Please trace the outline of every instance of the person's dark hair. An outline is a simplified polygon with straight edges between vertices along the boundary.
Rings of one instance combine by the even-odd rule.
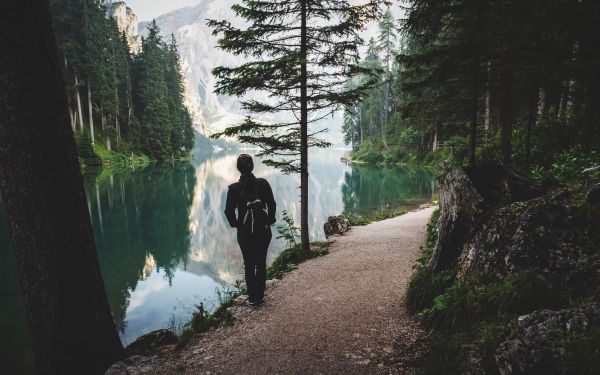
[[[251,156],[247,154],[240,154],[237,160],[237,169],[243,174],[247,174],[251,173],[254,167],[253,160]]]

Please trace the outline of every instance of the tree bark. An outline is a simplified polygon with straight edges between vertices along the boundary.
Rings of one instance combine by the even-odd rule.
[[[362,110],[359,104],[358,111],[358,118],[360,130],[360,143],[362,144],[364,140],[364,134],[362,116]]]
[[[473,167],[476,163],[476,156],[477,134],[478,105],[479,93],[478,64],[475,70],[475,76],[473,85],[472,90],[472,103],[469,134],[469,165]]]
[[[487,79],[485,95],[485,105],[484,126],[484,130],[486,134],[486,139],[490,130],[491,120],[491,100],[490,83],[491,79],[490,75],[491,67],[491,62],[488,62],[487,67]]]
[[[72,374],[76,373],[101,374],[116,360],[120,359],[124,354],[110,311],[102,279],[73,136],[69,123],[66,95],[47,0],[5,0],[0,3],[0,140],[0,191],[4,199],[32,342],[36,369],[39,374]]]
[[[300,49],[301,69],[301,109],[300,134],[301,140],[300,151],[301,157],[300,168],[301,190],[301,248],[303,252],[310,252],[310,246],[308,228],[308,172],[308,104],[307,81],[307,57],[308,53],[307,20],[307,6],[306,1],[301,1],[301,45]]]
[[[501,102],[499,114],[500,138],[500,146],[501,160],[503,165],[508,166],[512,165],[512,97],[513,73],[510,66],[506,66],[504,69],[504,73],[501,77]]]
[[[435,123],[434,133],[433,142],[432,151],[436,151],[438,147],[438,139],[439,125],[440,121],[439,118],[438,118]]]
[[[527,172],[530,168],[531,154],[531,140],[532,130],[533,126],[536,121],[536,109],[537,105],[536,91],[532,89],[531,96],[529,106],[528,120],[527,125],[526,135],[525,150],[525,165]]]
[[[391,52],[389,48],[389,32],[388,34],[386,44],[386,84],[385,88],[384,109],[384,116],[382,126],[382,137],[384,148],[387,149],[388,147],[386,136],[386,128],[388,120],[389,112],[389,99],[391,88],[391,75],[390,68]]]
[[[96,144],[95,143],[94,135],[93,116],[93,109],[91,95],[92,95],[91,84],[88,76],[87,84],[88,106],[89,122],[90,134],[92,145]]]
[[[79,85],[78,78],[76,73],[76,71],[74,75],[75,79],[76,99],[78,115],[80,130],[83,131],[84,126],[82,110],[81,98],[79,89]]]

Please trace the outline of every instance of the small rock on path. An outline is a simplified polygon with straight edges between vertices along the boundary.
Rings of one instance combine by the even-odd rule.
[[[420,256],[420,249],[425,239],[425,228],[434,208],[428,208],[398,217],[370,224],[363,227],[355,227],[345,236],[338,238],[330,248],[330,254],[301,264],[294,272],[285,275],[275,287],[268,290],[265,307],[250,312],[231,327],[215,330],[197,337],[185,348],[167,355],[150,371],[143,373],[160,374],[395,374],[413,373],[414,369],[403,365],[397,349],[415,341],[419,333],[418,324],[405,311],[402,300],[416,259]]]

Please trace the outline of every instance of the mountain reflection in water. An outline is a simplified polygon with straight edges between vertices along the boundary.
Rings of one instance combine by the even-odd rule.
[[[243,264],[234,229],[230,228],[223,213],[228,185],[238,180],[239,174],[236,168],[237,154],[222,153],[210,156],[196,155],[192,162],[149,167],[137,170],[113,171],[105,170],[84,175],[88,206],[95,234],[98,254],[107,295],[122,339],[127,344],[146,332],[183,322],[188,319],[196,304],[202,302],[210,309],[217,304],[216,290],[243,278]],[[312,151],[310,168],[310,211],[309,223],[311,240],[324,240],[322,227],[327,217],[341,213],[365,214],[383,208],[412,207],[430,199],[435,189],[433,175],[424,169],[344,165],[339,158],[349,151],[332,149]],[[271,185],[277,202],[278,220],[285,209],[299,224],[299,178],[295,175],[285,175],[255,160],[255,176],[267,178]],[[24,314],[4,221],[0,219],[0,243],[2,247],[2,259],[10,259],[2,265],[9,268],[2,287],[2,300],[10,303],[9,314]],[[9,344],[14,337],[23,353],[25,344],[17,338],[27,336],[23,316],[5,316],[0,321],[7,327]],[[274,239],[269,249],[269,262],[286,246],[283,240]]]

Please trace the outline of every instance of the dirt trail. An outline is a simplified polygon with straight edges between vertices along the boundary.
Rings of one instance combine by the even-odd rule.
[[[399,365],[395,357],[396,349],[413,340],[419,332],[416,323],[404,310],[402,300],[415,260],[420,256],[419,247],[425,243],[425,228],[433,209],[426,209],[361,227],[354,227],[347,235],[337,238],[327,256],[308,261],[268,289],[265,307],[246,312],[242,319],[231,327],[210,332],[192,341],[186,348],[171,355],[151,372],[158,374],[384,374],[411,373],[410,369]]]

